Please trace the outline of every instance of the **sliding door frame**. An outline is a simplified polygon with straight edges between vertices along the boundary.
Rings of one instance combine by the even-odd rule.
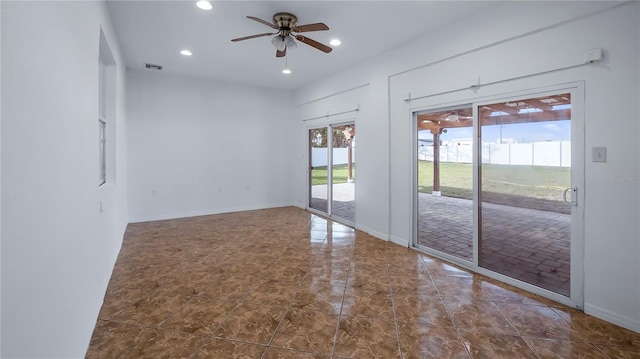
[[[583,81],[579,81],[552,86],[464,99],[428,106],[409,108],[413,142],[411,155],[413,172],[412,180],[413,216],[411,247],[440,259],[447,261],[472,271],[578,309],[584,309],[584,233],[585,133],[584,129],[585,117],[585,90]],[[536,97],[564,92],[570,93],[572,110],[571,117],[571,187],[578,187],[577,196],[578,206],[572,207],[571,216],[570,272],[570,296],[565,296],[520,280],[501,274],[479,266],[480,232],[480,180],[481,143],[478,107],[498,102]],[[430,248],[418,244],[418,147],[417,140],[418,136],[417,119],[419,113],[459,108],[471,104],[473,111],[473,196],[473,262]]]
[[[333,219],[350,226],[355,226],[355,212],[353,222],[341,217],[336,217],[333,213],[333,153],[334,149],[333,144],[333,132],[335,127],[350,125],[357,129],[356,119],[354,118],[321,123],[307,126],[306,129],[306,133],[308,145],[308,151],[307,190],[307,210],[327,217]],[[311,168],[312,154],[311,156],[312,146],[309,136],[310,130],[321,128],[327,128],[327,213],[323,212],[310,206],[312,191],[312,173]],[[355,155],[352,160],[355,164]],[[354,183],[354,196],[355,194],[355,181]]]

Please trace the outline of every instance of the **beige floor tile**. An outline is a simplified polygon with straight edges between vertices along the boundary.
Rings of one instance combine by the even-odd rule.
[[[347,287],[345,293],[342,309],[342,315],[360,316],[378,318],[393,321],[394,315],[392,301],[389,291],[378,291],[368,290],[350,287]]]
[[[276,330],[284,314],[286,307],[278,306],[265,306],[253,303],[243,303],[227,316],[226,320],[221,324],[215,332],[214,336],[227,339],[250,342],[260,344],[268,344]]]
[[[158,326],[187,303],[187,298],[178,296],[174,297],[164,296],[158,296],[153,293],[149,293],[113,316],[113,320],[126,323],[143,325],[153,327]]]
[[[581,342],[564,341],[532,338],[524,338],[525,342],[537,353],[540,358],[547,359],[581,358],[603,359],[607,358],[597,347],[592,344]],[[624,358],[621,356],[613,356],[613,358]]]
[[[627,359],[636,359],[640,357],[640,347],[636,346],[613,346],[598,344],[597,347],[605,354],[610,358]]]
[[[217,338],[213,338],[200,348],[191,359],[215,359],[224,358],[247,359],[257,359],[261,358],[266,349],[266,346],[242,342],[232,341]]]
[[[226,300],[220,300],[205,298],[194,297],[166,321],[161,326],[162,329],[177,331],[204,336],[208,336],[212,334],[218,326],[223,322],[226,317],[238,304],[236,301]]]
[[[485,358],[489,359],[502,358],[509,358],[536,359],[537,357],[522,338],[518,336],[499,334],[491,332],[477,331],[460,331],[464,342],[470,353],[473,358]]]
[[[405,322],[425,324],[433,326],[438,326],[453,327],[453,323],[451,318],[440,297],[436,296],[420,295],[405,293],[394,293],[393,297],[395,309],[396,319],[400,322]]]
[[[111,358],[119,358],[135,346],[146,340],[153,332],[151,329],[133,325],[108,321],[99,320],[96,326],[86,355],[86,359]]]
[[[274,347],[277,347],[331,355],[333,350],[334,340],[339,316],[327,314],[322,312],[296,309],[291,309],[286,313],[270,345]]]
[[[300,286],[297,293],[294,296],[291,306],[298,309],[304,309],[308,310],[319,311],[330,314],[340,314],[342,306],[345,287],[337,285],[333,285],[329,282],[320,282],[318,283],[307,283]]]
[[[562,305],[410,249],[404,248],[297,208],[279,208],[133,224],[129,225],[87,353],[87,358],[240,358],[322,358],[326,359],[383,358],[408,358],[640,358],[640,335]]]
[[[305,352],[284,349],[271,347],[265,352],[263,359],[331,359],[331,356],[322,354]]]
[[[452,318],[454,324],[458,329],[490,331],[495,333],[515,335],[518,333],[515,330],[505,318],[494,303],[485,301],[457,300],[447,298],[443,298],[444,303]]]
[[[411,323],[400,323],[398,328],[402,351],[405,359],[424,358],[442,358],[469,359],[469,355],[462,340],[454,327],[442,327],[413,322]]]
[[[374,318],[342,316],[340,320],[335,350],[335,354],[341,356],[363,358],[383,358],[388,359],[401,357],[399,351],[396,330],[394,323],[390,321]]]
[[[205,338],[178,332],[160,331],[156,330],[150,338],[134,348],[125,355],[122,359],[171,359],[190,358],[195,352],[207,339]]]
[[[585,342],[585,337],[575,330],[551,308],[545,306],[527,305],[507,303],[497,303],[499,309],[520,335],[527,337]]]

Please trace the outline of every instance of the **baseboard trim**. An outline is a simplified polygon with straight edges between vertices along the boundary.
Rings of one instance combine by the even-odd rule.
[[[388,241],[388,235],[384,233],[374,230],[365,226],[357,225],[356,224],[356,229],[365,232],[370,235],[376,238],[386,241]]]
[[[591,304],[585,303],[584,308],[585,313],[601,319],[606,321],[620,326],[633,331],[640,333],[640,320],[633,319],[625,316],[622,316],[609,310]]]
[[[407,248],[409,247],[409,241],[408,241],[405,239],[399,237],[393,236],[389,236],[390,243],[391,242],[400,245]]]
[[[129,223],[137,223],[155,221],[174,219],[193,217],[237,212],[256,210],[276,208],[293,206],[299,208],[298,204],[290,203],[276,203],[270,204],[248,206],[224,208],[178,213],[153,215],[149,216],[143,216],[131,218],[129,219]]]

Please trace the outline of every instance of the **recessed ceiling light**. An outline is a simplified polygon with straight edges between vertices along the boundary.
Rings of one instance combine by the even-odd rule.
[[[209,1],[205,0],[199,0],[201,1],[197,1],[196,6],[201,9],[204,10],[211,10],[213,7],[211,3]]]
[[[337,46],[341,45],[341,41],[338,39],[334,39],[330,41],[330,44],[333,46]]]
[[[180,53],[181,54],[185,56],[191,56],[192,54],[192,52],[188,50],[181,50]]]
[[[285,74],[291,74],[291,70],[287,68],[286,67],[283,71],[282,69],[282,73]]]

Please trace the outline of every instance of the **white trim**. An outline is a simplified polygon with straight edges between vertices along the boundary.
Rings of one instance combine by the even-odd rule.
[[[155,221],[163,220],[184,218],[220,214],[256,210],[289,207],[296,207],[300,208],[296,203],[290,202],[286,203],[277,203],[261,205],[244,206],[240,207],[234,207],[215,209],[194,211],[178,213],[163,214],[135,217],[129,219],[129,223],[135,223]]]
[[[315,98],[306,102],[296,104],[296,107],[300,107],[304,106],[324,100],[353,91],[366,87],[370,85],[371,84],[367,82],[367,83],[362,84],[336,92],[321,97]]]
[[[358,230],[365,232],[370,235],[378,239],[386,241],[389,241],[389,235],[372,229],[365,226],[358,225],[354,227]]]
[[[640,333],[640,320],[638,320],[620,315],[611,311],[592,304],[585,303],[584,308],[584,312],[589,315],[599,318],[606,321],[620,326],[633,331]]]
[[[342,223],[351,227],[356,228],[355,223],[356,213],[354,213],[354,221],[352,222],[344,218],[333,216],[333,175],[333,130],[335,126],[353,125],[357,130],[357,124],[356,117],[352,117],[343,120],[323,121],[323,124],[310,124],[309,122],[305,128],[308,154],[307,162],[306,181],[306,207],[303,208],[313,213],[325,216],[329,219]],[[327,211],[326,213],[314,208],[310,207],[311,193],[311,175],[312,153],[310,143],[310,131],[316,129],[321,129],[323,128],[327,129],[327,199]],[[357,185],[356,187],[354,183],[354,199]],[[357,151],[353,160],[356,163]],[[353,209],[357,213],[357,206]]]
[[[404,247],[410,247],[410,241],[406,239],[401,238],[396,236],[390,235],[389,238],[389,242],[391,242],[400,245]]]
[[[307,121],[311,121],[321,119],[325,119],[329,120],[329,117],[333,117],[337,116],[354,112],[358,112],[360,110],[359,105],[357,107],[353,109],[335,113],[331,113],[327,112],[327,114],[310,118],[303,119],[302,121],[306,122]]]

